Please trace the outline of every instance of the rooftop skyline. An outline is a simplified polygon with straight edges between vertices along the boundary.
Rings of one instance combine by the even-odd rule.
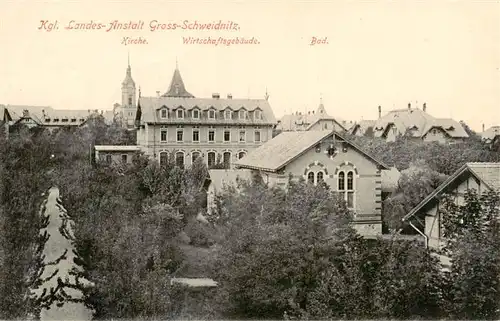
[[[500,6],[497,2],[433,1],[367,2],[337,1],[328,3],[224,1],[214,0],[178,2],[128,2],[90,1],[75,3],[25,1],[0,3],[0,10],[6,13],[0,26],[0,43],[5,44],[0,52],[0,104],[49,106],[59,109],[111,109],[114,103],[121,103],[121,84],[125,76],[129,57],[134,81],[143,96],[156,96],[156,92],[167,93],[177,62],[187,91],[197,97],[211,97],[212,93],[219,93],[224,98],[229,92],[235,98],[264,98],[267,89],[271,106],[278,119],[284,114],[317,110],[321,97],[328,115],[347,120],[377,119],[379,104],[384,114],[394,109],[404,109],[410,103],[419,109],[426,102],[428,113],[435,117],[466,121],[474,130],[480,131],[483,123],[487,127],[500,124]],[[150,31],[150,23],[155,20],[161,23],[188,22],[238,24],[238,31],[164,30]],[[143,23],[143,30],[64,30],[71,20],[108,24],[114,21]],[[184,44],[184,37],[216,38],[255,37],[261,44],[249,45],[218,45]],[[59,21],[59,30],[48,31],[38,30],[40,20]],[[149,44],[122,45],[123,37],[143,37]],[[309,45],[313,37],[327,39],[328,44]]]

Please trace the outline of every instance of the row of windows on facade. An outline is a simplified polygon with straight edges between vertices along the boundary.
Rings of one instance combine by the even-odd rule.
[[[168,138],[168,131],[166,128],[162,128],[160,132],[160,142],[167,142]],[[184,129],[177,129],[176,134],[176,142],[184,142]],[[200,142],[200,133],[198,129],[192,129],[192,142]],[[208,130],[208,142],[215,142],[216,134],[215,130]],[[223,138],[224,142],[231,142],[231,130],[225,130],[223,134]],[[239,130],[239,142],[246,142],[246,130]],[[257,129],[254,133],[254,142],[261,142],[261,133]]]
[[[225,111],[220,111],[218,119],[227,119],[225,120],[237,119],[244,120],[249,119],[249,113],[245,110],[234,111],[226,109]],[[188,117],[195,119],[200,119],[202,115],[202,111],[198,109],[194,109],[188,112]],[[206,113],[205,117],[209,119],[216,119],[217,114],[215,109],[211,109],[204,112]],[[160,110],[160,119],[167,119],[169,115],[167,107],[163,106]],[[177,119],[182,119],[186,118],[186,114],[184,109],[177,109],[175,113]],[[253,112],[253,120],[262,120],[262,111],[258,109]]]
[[[181,151],[175,153],[175,165],[182,167],[185,165],[185,153]],[[207,163],[209,167],[217,164],[216,163],[217,153],[212,151],[207,153]],[[223,152],[222,155],[222,163],[229,168],[231,161],[231,152]],[[159,152],[159,161],[162,166],[167,164],[169,159],[168,152]],[[191,163],[194,163],[199,156],[203,157],[203,155],[199,152],[196,151],[191,153]],[[237,153],[238,160],[242,158],[246,155],[246,151],[241,151]],[[106,162],[111,165],[112,162],[112,155],[107,153],[106,158]],[[126,163],[128,160],[128,155],[124,153],[121,157],[122,162]]]
[[[53,118],[53,119],[47,117],[46,119],[45,117],[45,122],[59,122],[60,119],[61,121],[62,122],[70,122],[74,123],[78,121],[77,120],[76,118],[67,119],[69,118],[63,118],[61,119],[57,118]],[[84,118],[80,118],[79,120],[80,122],[84,122],[85,120]]]
[[[340,192],[347,204],[347,207],[351,209],[354,208],[355,185],[354,184],[354,172],[352,171],[344,172],[346,171],[340,171],[338,174],[337,188],[337,192]],[[309,183],[317,185],[324,181],[324,171],[313,172],[315,171],[310,171],[307,175],[307,179]],[[345,183],[347,179],[347,184]]]

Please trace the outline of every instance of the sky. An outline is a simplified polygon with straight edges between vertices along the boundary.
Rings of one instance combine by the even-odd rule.
[[[0,0],[0,104],[51,106],[58,109],[88,109],[111,110],[114,103],[121,103],[121,83],[124,79],[129,55],[133,78],[144,96],[155,96],[157,91],[166,92],[177,62],[187,90],[197,97],[211,97],[211,93],[232,94],[234,98],[263,98],[267,88],[270,103],[277,117],[286,113],[316,110],[321,98],[329,115],[346,120],[377,119],[379,104],[383,114],[393,109],[406,108],[409,103],[419,108],[426,102],[428,113],[434,116],[466,121],[474,130],[500,124],[500,1],[488,1],[343,1],[138,1],[12,1]],[[182,24],[203,24],[220,22],[238,24],[237,30],[150,30],[156,24]],[[234,45],[194,44],[183,43],[188,37],[204,39],[254,38],[259,43]],[[142,29],[105,31],[113,20],[123,23],[143,21]],[[106,25],[102,30],[65,29],[72,23],[93,23]],[[39,29],[42,20],[57,22],[58,30]],[[121,44],[124,37],[145,39],[147,44]],[[310,45],[313,37],[327,40],[320,44]]]

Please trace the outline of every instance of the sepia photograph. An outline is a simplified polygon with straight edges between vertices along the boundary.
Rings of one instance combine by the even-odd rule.
[[[73,0],[0,0],[0,320],[500,320],[500,0],[325,0],[317,1],[185,0]]]

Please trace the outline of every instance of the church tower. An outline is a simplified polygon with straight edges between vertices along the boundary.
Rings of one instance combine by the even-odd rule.
[[[122,102],[121,106],[122,120],[124,127],[133,127],[134,125],[136,110],[136,105],[137,101],[136,96],[136,86],[131,74],[130,57],[128,60],[128,65],[125,78],[122,83]]]

